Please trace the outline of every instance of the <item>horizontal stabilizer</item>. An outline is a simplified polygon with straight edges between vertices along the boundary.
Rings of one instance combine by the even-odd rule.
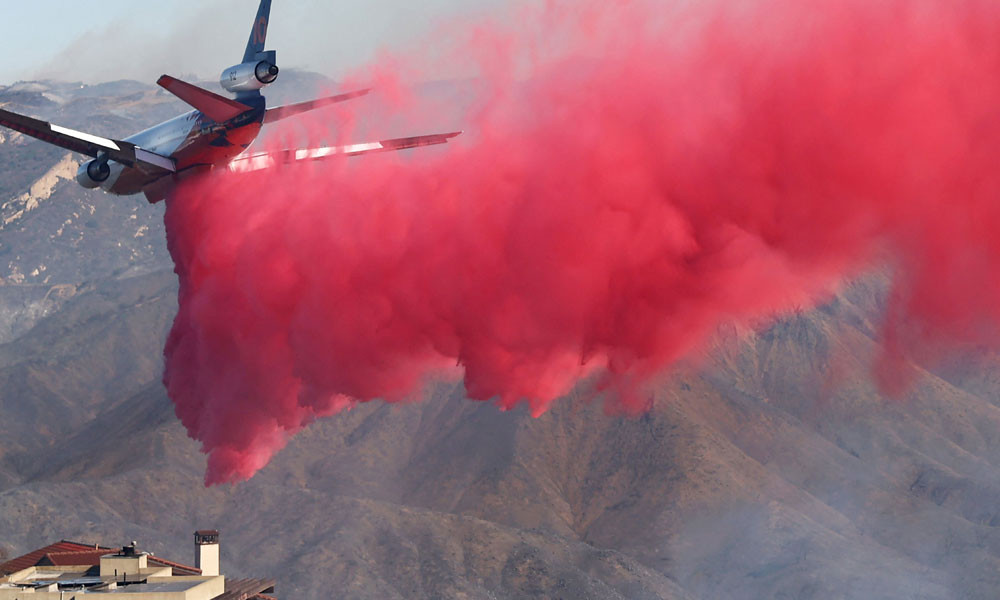
[[[129,142],[106,138],[64,127],[8,111],[0,109],[0,126],[4,126],[48,143],[95,158],[103,156],[111,160],[149,172],[172,172],[176,170],[173,159],[143,149]]]
[[[395,151],[425,146],[443,144],[463,132],[452,132],[443,134],[435,134],[392,139],[373,142],[329,147],[325,147],[258,153],[238,157],[229,163],[229,170],[236,172],[250,172],[303,161],[328,159],[339,156],[354,156],[373,153]]]
[[[253,109],[252,107],[209,91],[202,88],[164,74],[156,81],[159,85],[218,123],[222,123]]]
[[[268,109],[264,119],[264,123],[270,123],[306,112],[369,94],[370,89],[360,90],[305,102]]]

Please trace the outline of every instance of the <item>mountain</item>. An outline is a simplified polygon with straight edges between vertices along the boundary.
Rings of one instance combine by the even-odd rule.
[[[576,392],[539,418],[466,400],[460,384],[444,381],[429,387],[425,402],[401,406],[370,403],[308,427],[252,481],[232,487],[203,488],[204,459],[177,421],[160,382],[162,343],[176,308],[176,282],[164,247],[161,207],[75,188],[64,154],[4,131],[0,157],[0,447],[0,554],[15,555],[63,538],[114,544],[133,539],[158,554],[189,561],[191,531],[209,527],[222,529],[223,571],[234,576],[274,576],[280,598],[925,598],[995,598],[1000,587],[1000,361],[995,353],[974,349],[940,365],[908,364],[917,379],[903,399],[884,399],[868,375],[878,350],[878,323],[885,306],[887,273],[873,271],[818,309],[787,317],[757,332],[722,331],[707,358],[678,368],[661,382],[652,412],[639,418],[614,416]],[[41,81],[0,90],[0,101],[84,129],[87,110],[108,127],[94,132],[122,136],[114,127],[138,129],[184,107],[144,85],[122,81],[99,88]]]

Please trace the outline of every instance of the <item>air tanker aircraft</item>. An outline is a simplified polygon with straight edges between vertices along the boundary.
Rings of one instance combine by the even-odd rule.
[[[179,179],[218,167],[226,167],[235,171],[252,171],[290,162],[404,149],[445,143],[462,132],[416,136],[343,146],[296,149],[252,154],[244,153],[258,135],[263,125],[366,94],[369,89],[268,109],[261,89],[275,81],[279,73],[275,51],[264,51],[272,0],[262,0],[241,63],[223,70],[220,80],[221,87],[236,95],[234,100],[166,75],[159,78],[158,84],[196,109],[122,140],[110,139],[78,131],[0,109],[0,124],[46,142],[93,158],[81,166],[76,177],[78,183],[88,189],[100,188],[115,195],[130,195],[142,192],[152,204],[166,198]]]

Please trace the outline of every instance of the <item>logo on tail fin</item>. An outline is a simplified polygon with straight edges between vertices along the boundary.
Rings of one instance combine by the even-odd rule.
[[[253,44],[265,44],[266,39],[268,24],[267,18],[262,15],[255,25],[253,36]]]
[[[243,60],[244,63],[259,60],[257,55],[263,52],[268,32],[271,0],[261,0],[259,8],[253,22]]]

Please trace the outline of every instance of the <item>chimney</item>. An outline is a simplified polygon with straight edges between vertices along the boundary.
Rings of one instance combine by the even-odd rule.
[[[201,570],[203,576],[216,576],[220,575],[220,560],[219,531],[215,530],[199,530],[194,533],[195,539],[195,566]]]

